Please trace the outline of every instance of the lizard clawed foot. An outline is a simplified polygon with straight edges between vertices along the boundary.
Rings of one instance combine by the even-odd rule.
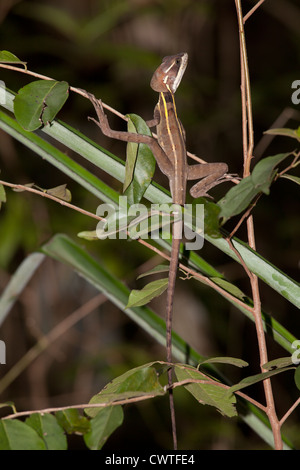
[[[109,127],[108,122],[108,120],[106,114],[105,114],[101,99],[97,99],[92,93],[88,93],[88,97],[95,109],[98,119],[98,121],[90,116],[89,115],[88,120],[95,122],[101,129]]]
[[[222,177],[218,181],[222,182],[238,180],[239,182],[242,178],[237,174],[233,173],[228,173],[227,175],[227,173]]]

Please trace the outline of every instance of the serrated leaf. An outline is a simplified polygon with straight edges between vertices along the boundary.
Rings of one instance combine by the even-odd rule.
[[[298,366],[295,371],[294,376],[294,380],[296,385],[299,391],[300,389],[300,366]]]
[[[127,148],[127,156],[125,170],[124,193],[128,198],[128,202],[130,205],[135,204],[140,202],[153,177],[155,169],[155,159],[151,151],[147,145],[143,144],[128,143]],[[143,119],[137,115],[133,114],[128,114],[128,131],[131,132],[150,136],[152,135],[150,130]]]
[[[109,406],[111,407],[104,408],[100,410],[95,418],[91,419],[90,424],[91,428],[89,432],[84,435],[84,440],[88,448],[92,450],[100,450],[103,446],[111,434],[122,424],[123,420],[123,411],[121,406]]]
[[[220,363],[227,364],[239,367],[245,367],[249,365],[246,361],[242,360],[242,359],[230,357],[210,357],[212,358],[208,358],[200,362],[199,365],[200,367],[202,364],[213,363]]]
[[[113,380],[102,389],[99,393],[92,397],[89,403],[92,404],[110,403],[121,400],[148,395],[149,394],[157,396],[165,394],[164,389],[159,382],[157,372],[154,366],[156,362],[153,362],[130,370]],[[97,415],[102,408],[86,408],[85,412],[88,416],[93,417]]]
[[[59,423],[65,431],[65,432],[69,434],[76,433],[84,434],[90,430],[90,421],[85,417],[81,415],[77,409],[73,408],[72,409],[60,410],[55,415]]]
[[[0,52],[0,63],[19,64],[23,65],[26,71],[27,67],[26,62],[22,61],[16,56],[10,52],[5,50],[1,51]]]
[[[227,392],[227,389],[222,388],[216,381],[216,384],[207,383],[193,383],[185,385],[184,386],[201,404],[215,407],[219,411],[224,415],[228,417],[233,417],[238,415],[235,407],[236,399],[234,395]],[[190,366],[176,365],[174,371],[178,381],[182,381],[192,379],[208,381],[210,379],[196,369]]]
[[[168,285],[168,278],[156,280],[149,283],[140,290],[133,289],[130,293],[128,301],[126,308],[142,306],[150,302],[154,298],[160,295],[167,289]]]
[[[32,82],[20,89],[14,100],[14,111],[16,119],[23,128],[28,131],[33,131],[44,125],[45,125],[52,121],[64,104],[68,97],[68,90],[69,86],[67,82],[60,82],[52,80],[36,80],[38,81]]]
[[[36,432],[44,442],[47,450],[67,450],[67,441],[62,427],[58,423],[56,417],[51,414],[47,413],[42,414],[38,413],[34,413],[27,418],[25,422],[26,424],[36,431]]]
[[[44,441],[37,433],[37,432],[25,423],[19,420],[15,419],[0,419],[0,450],[46,450],[46,446]]]
[[[246,295],[237,287],[235,285],[224,279],[216,277],[211,277],[213,278],[210,278],[213,282],[222,288],[227,292],[228,292],[237,298],[241,299],[241,300],[245,299]]]
[[[275,135],[279,135],[293,138],[299,141],[300,141],[299,127],[298,129],[280,128],[272,128],[274,129],[270,129],[264,132],[264,134]]]

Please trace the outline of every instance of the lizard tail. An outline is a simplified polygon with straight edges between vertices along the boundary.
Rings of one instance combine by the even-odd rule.
[[[166,311],[166,330],[167,362],[172,362],[172,328],[173,306],[175,287],[179,257],[181,239],[174,237],[175,227],[173,227],[173,236],[171,256],[170,262],[169,273],[168,288],[167,292]]]
[[[173,223],[173,233],[171,257],[170,261],[169,276],[167,295],[166,314],[166,340],[167,362],[172,363],[172,327],[173,305],[178,264],[179,262],[179,256],[182,233],[182,225],[181,221]],[[177,439],[175,415],[174,401],[172,385],[172,367],[168,371],[168,376],[169,396],[171,416],[173,443],[174,450],[177,450]]]

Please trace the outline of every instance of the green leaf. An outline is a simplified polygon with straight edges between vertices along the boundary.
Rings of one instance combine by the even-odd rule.
[[[296,367],[284,367],[286,368],[282,368],[269,371],[257,374],[247,377],[239,382],[228,389],[228,393],[232,393],[259,382],[278,374],[279,373],[294,369]]]
[[[128,202],[130,205],[139,203],[148,187],[150,184],[154,174],[155,168],[155,159],[151,151],[148,146],[144,144],[128,143],[127,148],[127,156],[125,170],[125,177],[123,190],[125,195],[128,197]],[[128,125],[128,131],[131,132],[151,136],[151,132],[143,119],[133,113],[127,116],[129,118]]]
[[[126,308],[133,307],[141,306],[146,304],[150,302],[154,298],[160,295],[167,289],[168,285],[168,277],[163,279],[156,280],[149,283],[140,290],[133,289],[130,294]]]
[[[91,428],[89,432],[84,435],[84,440],[88,448],[92,450],[100,450],[103,446],[111,434],[122,424],[123,420],[123,411],[121,406],[111,406],[102,409],[98,412],[97,416],[90,421]]]
[[[0,404],[0,408],[6,407],[10,406],[8,407],[11,407],[13,412],[15,413],[17,412],[14,402],[10,401],[5,402],[1,403]]]
[[[292,175],[286,173],[286,174],[281,175],[281,178],[285,178],[290,180],[298,184],[299,186],[300,184],[300,177],[299,177]]]
[[[294,376],[294,380],[296,385],[299,391],[300,389],[300,366],[298,366],[295,371]]]
[[[256,166],[255,166],[251,175],[254,187],[259,191],[266,193],[264,194],[269,194],[269,189],[273,179],[275,175],[275,171],[274,170],[277,165],[286,158],[292,154],[290,153],[284,153],[273,156],[267,157],[258,162]]]
[[[41,253],[32,253],[20,263],[16,271],[11,277],[9,282],[4,289],[1,294],[0,301],[0,325],[1,325],[17,300],[19,296],[23,291],[40,265],[44,260],[46,256]]]
[[[249,365],[246,361],[242,360],[242,359],[230,357],[210,357],[212,358],[208,358],[200,362],[199,365],[200,367],[202,364],[215,363],[219,363],[228,364],[239,367],[245,367]]]
[[[293,364],[292,357],[293,356],[286,356],[288,357],[283,357],[272,360],[263,365],[262,367],[267,370],[277,369],[289,366]]]
[[[126,155],[125,174],[123,187],[123,191],[124,193],[132,182],[134,175],[134,171],[137,159],[138,153],[138,147],[139,147],[138,143],[132,142],[128,142],[126,150]],[[132,132],[136,133],[136,130],[131,120],[129,118],[128,123],[128,132]]]
[[[299,128],[298,129],[278,128],[272,128],[274,129],[270,129],[264,132],[264,134],[275,135],[279,135],[293,138],[299,141],[300,141],[300,137]]]
[[[56,187],[45,190],[43,191],[47,194],[49,194],[63,200],[67,202],[71,202],[72,198],[72,196],[70,190],[68,189],[66,184],[64,184]]]
[[[89,403],[92,404],[111,403],[116,401],[148,395],[155,396],[165,395],[165,391],[158,379],[158,375],[155,366],[156,362],[152,362],[130,370],[113,380],[102,389],[99,393],[92,397]],[[99,408],[86,408],[85,411],[88,416],[93,417],[97,415],[102,408],[98,407]]]
[[[38,413],[34,413],[27,418],[25,423],[29,426],[36,431],[40,438],[44,440],[45,444],[47,450],[67,450],[67,441],[62,427],[58,424],[57,419],[53,415],[48,413],[42,414]]]
[[[219,222],[221,208],[220,210],[219,205],[201,197],[193,201],[193,205],[198,204],[204,204],[204,213],[205,233],[213,238],[219,238],[223,236],[220,232],[220,220]]]
[[[44,440],[38,435],[36,431],[22,421],[15,419],[0,419],[0,450],[46,450],[46,446]]]
[[[6,194],[4,186],[1,183],[0,185],[0,209],[1,207],[3,205],[1,204],[6,202]]]
[[[238,287],[233,284],[222,278],[216,277],[211,277],[210,279],[216,284],[226,291],[228,292],[237,298],[243,300],[247,297],[246,296]]]
[[[38,81],[32,82],[20,89],[14,101],[14,112],[17,120],[24,129],[28,131],[33,131],[44,125],[45,125],[52,121],[64,104],[68,97],[68,90],[69,86],[67,82],[60,82],[52,80],[36,80]]]
[[[217,409],[224,415],[228,417],[238,416],[235,407],[236,399],[234,395],[227,393],[227,389],[225,389],[216,382],[216,384],[208,383],[193,383],[185,385],[184,386],[201,404],[213,406]],[[190,366],[176,365],[174,369],[178,381],[182,381],[192,379],[208,381],[209,378],[196,369]]]
[[[27,69],[26,62],[22,61],[16,56],[10,52],[5,50],[1,51],[0,52],[0,63],[19,64],[25,65],[24,66],[25,70]]]
[[[262,159],[254,168],[252,174],[245,178],[229,190],[225,196],[217,203],[221,209],[219,216],[226,220],[235,215],[237,215],[247,208],[256,195],[262,192],[269,195],[270,186],[275,175],[275,171],[274,168],[282,161],[292,154],[290,153],[284,153]]]
[[[78,233],[77,235],[80,239],[81,238],[88,240],[99,240],[96,229],[92,231],[83,231]]]
[[[26,190],[26,188],[32,188],[36,187],[37,189],[41,189],[37,187],[36,186],[34,183],[27,183],[21,186],[24,186],[24,188],[13,188],[11,189],[15,192],[20,192],[18,193],[25,192]]]
[[[239,182],[236,186],[232,187],[220,201],[217,202],[221,210],[219,216],[224,219],[224,221],[228,220],[231,217],[240,213],[248,207],[250,203],[257,194],[258,192],[253,185],[252,180],[250,175]]]
[[[57,411],[55,415],[59,424],[61,425],[65,432],[69,434],[76,433],[84,434],[90,430],[90,421],[84,416],[80,415],[79,410],[72,408],[73,409],[68,409]]]
[[[160,273],[158,274],[169,272],[169,266],[164,264],[160,264],[158,265],[144,273],[140,274],[137,278],[138,279],[140,279],[149,275],[156,274]]]

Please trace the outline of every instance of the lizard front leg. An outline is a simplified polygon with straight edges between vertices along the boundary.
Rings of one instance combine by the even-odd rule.
[[[88,96],[94,107],[98,118],[97,120],[89,116],[89,119],[97,124],[100,128],[103,134],[108,137],[127,142],[142,143],[148,145],[152,152],[161,171],[169,178],[170,178],[173,172],[173,168],[167,156],[164,151],[155,138],[146,135],[134,133],[123,131],[118,131],[111,129],[106,115],[103,108],[101,100],[97,99],[93,94],[89,93]]]
[[[212,188],[222,182],[225,181],[224,176],[228,171],[228,167],[226,163],[209,163],[205,164],[199,164],[188,166],[187,171],[187,180],[193,180],[201,178],[201,180],[194,184],[190,190],[190,194],[195,198],[202,196],[208,196],[207,192]]]

